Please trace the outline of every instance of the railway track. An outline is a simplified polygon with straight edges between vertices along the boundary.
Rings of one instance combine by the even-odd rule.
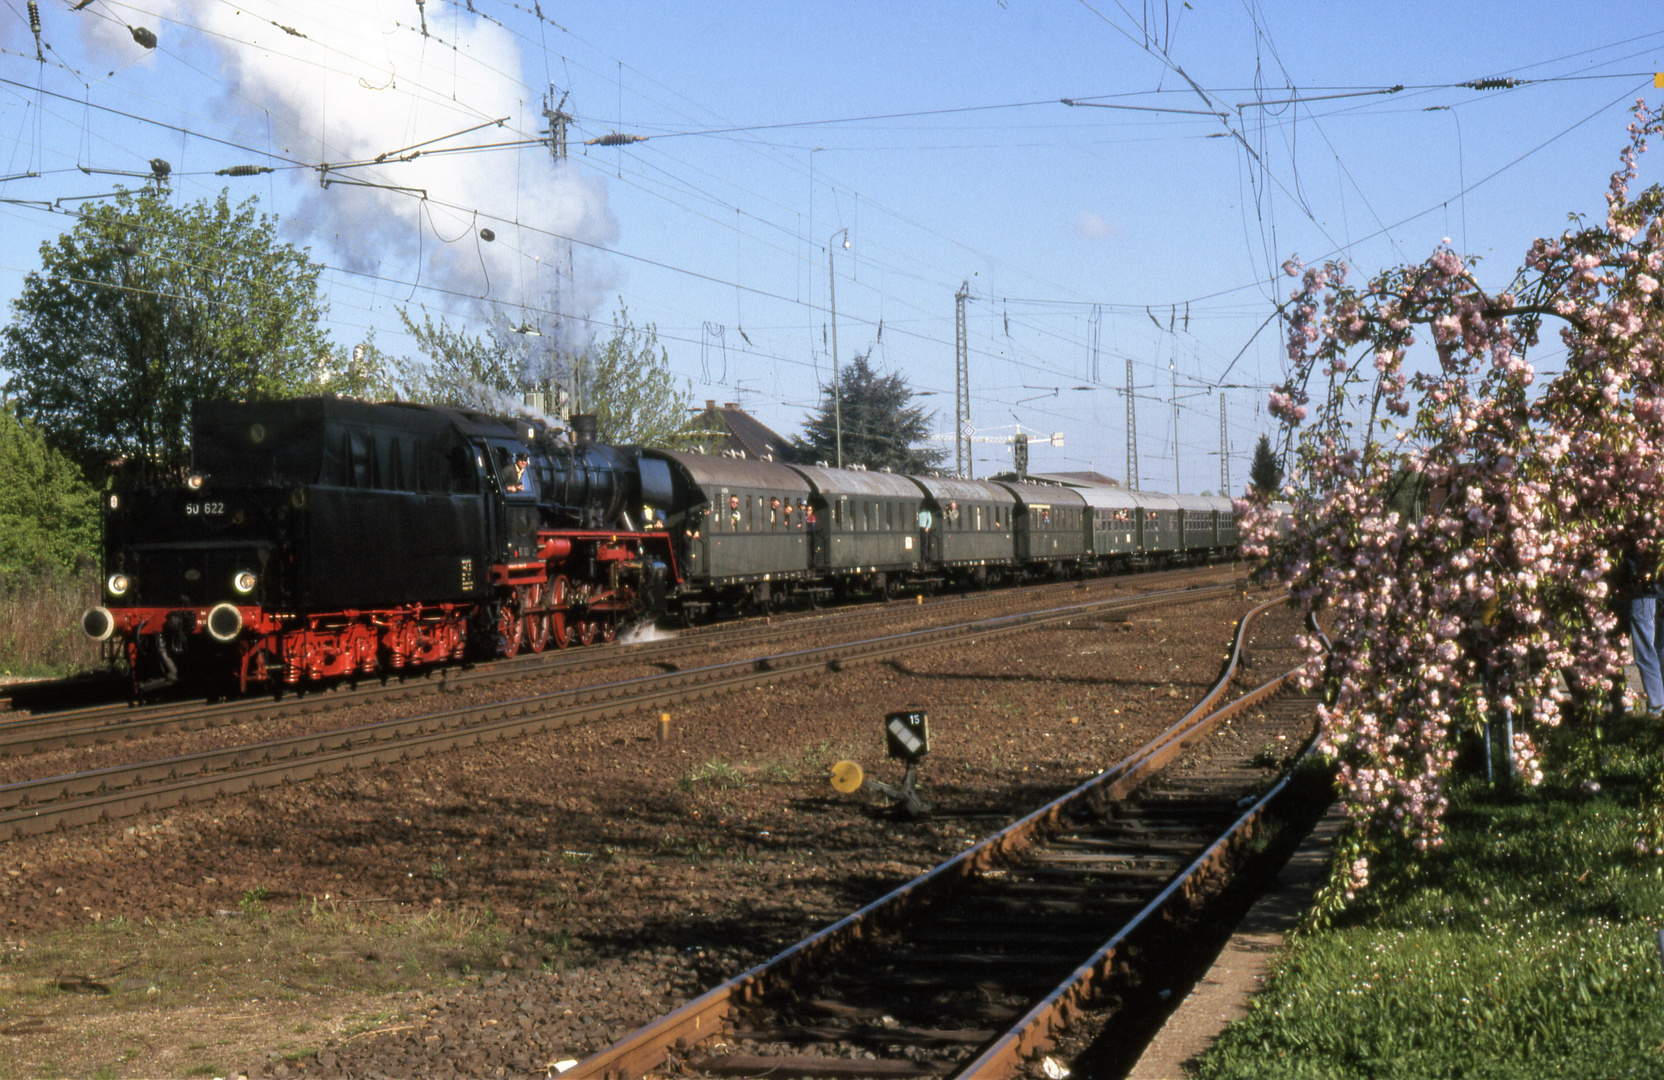
[[[1123,762],[862,909],[584,1060],[563,1075],[570,1080],[633,1080],[659,1071],[681,1075],[849,1078],[1012,1077],[1090,1004],[1123,990],[1139,978],[1138,948],[1187,915],[1223,880],[1264,827],[1289,782],[1286,777],[1264,791],[1264,772],[1247,752],[1223,753],[1204,771],[1184,777],[1167,772],[1181,753],[1230,725],[1253,726],[1257,735],[1303,742],[1312,731],[1316,702],[1287,691],[1285,674],[1224,705],[1252,618],[1243,621],[1227,672],[1194,710]]]
[[[1213,585],[1088,600],[1059,607],[738,660],[582,688],[541,693],[379,722],[0,786],[0,839],[121,817],[366,766],[374,766],[650,708],[666,708],[681,702],[754,686],[761,677],[773,682],[886,659],[918,649],[963,643],[1068,621],[1216,597],[1236,592],[1235,585]]]
[[[265,697],[213,702],[174,702],[137,706],[125,702],[8,717],[0,712],[0,758],[23,756],[42,751],[95,745],[169,732],[195,730],[386,701],[401,701],[478,686],[565,675],[627,664],[671,664],[686,657],[772,644],[795,634],[859,631],[863,627],[893,624],[899,616],[894,606],[853,610],[769,625],[760,620],[743,625],[704,630],[674,638],[607,647],[546,652],[469,668],[445,668],[395,681],[342,684],[328,690],[277,699]],[[925,607],[934,616],[989,603],[990,595],[933,600]],[[1018,594],[998,594],[998,600],[1076,593],[1078,582],[1033,587]],[[1181,579],[1197,576],[1190,572],[1178,575]]]

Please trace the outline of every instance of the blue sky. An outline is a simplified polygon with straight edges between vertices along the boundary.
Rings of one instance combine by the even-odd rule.
[[[152,157],[168,159],[179,198],[257,195],[326,269],[334,340],[351,344],[374,329],[384,349],[409,351],[396,311],[402,305],[479,328],[493,308],[545,329],[601,333],[621,297],[635,322],[651,322],[698,400],[734,401],[791,435],[830,375],[827,249],[832,240],[841,358],[865,351],[921,391],[948,433],[954,392],[954,292],[966,281],[973,425],[979,437],[1062,431],[1064,447],[1036,446],[1031,467],[1126,473],[1126,365],[1134,365],[1140,482],[1149,489],[1219,490],[1220,398],[1226,400],[1232,487],[1240,488],[1282,355],[1270,314],[1283,258],[1343,255],[1362,273],[1426,256],[1442,239],[1483,258],[1482,277],[1505,282],[1532,237],[1564,229],[1568,211],[1599,215],[1629,106],[1664,66],[1664,25],[1652,4],[1107,2],[815,3],[542,3],[288,0],[97,0],[77,13],[66,0],[39,0],[46,64],[37,61],[25,0],[0,0],[0,178],[0,217],[0,298],[14,298],[42,243],[71,226],[62,209],[124,181],[95,170],[145,172]],[[572,116],[569,161],[557,167],[541,138],[543,95],[552,85]],[[1010,463],[1008,447],[977,442],[978,476]],[[339,169],[433,139],[417,159]],[[226,180],[214,171],[238,164],[275,165],[273,174]],[[582,145],[613,131],[649,137],[623,148]],[[1523,85],[1476,90],[1455,84],[1506,76]],[[432,150],[503,142],[528,144],[436,155]],[[156,50],[135,44],[130,26],[155,32]],[[320,176],[390,185],[322,187]],[[1061,97],[1137,108],[1064,106]]]

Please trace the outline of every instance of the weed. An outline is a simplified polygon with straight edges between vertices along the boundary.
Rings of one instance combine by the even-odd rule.
[[[713,759],[699,766],[679,780],[679,786],[682,790],[689,791],[702,784],[714,789],[726,790],[742,787],[745,782],[745,777],[736,767],[725,762]]]
[[[187,1046],[187,1051],[193,1051],[207,1049],[209,1044],[205,1043],[192,1043]]]
[[[119,1075],[119,1071],[115,1065],[109,1064],[96,1067],[90,1075],[93,1080],[115,1080]]]
[[[222,1074],[219,1066],[215,1064],[206,1064],[202,1065],[194,1066],[186,1070],[185,1076],[216,1076]]]
[[[346,1024],[343,1030],[343,1036],[348,1038],[387,1026],[399,1018],[400,1014],[393,1010],[385,1010],[356,1017]]]
[[[449,869],[445,863],[436,861],[430,864],[428,868],[428,876],[437,881],[443,881],[448,877]]]
[[[1266,744],[1249,759],[1247,763],[1250,767],[1268,769],[1281,767],[1285,756],[1274,744]]]
[[[270,893],[268,888],[264,886],[254,886],[243,893],[239,901],[239,906],[249,917],[257,917],[266,914],[265,900],[269,898]]]

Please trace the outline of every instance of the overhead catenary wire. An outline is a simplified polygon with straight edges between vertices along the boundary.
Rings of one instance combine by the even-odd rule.
[[[915,272],[913,268],[919,265],[917,262],[903,262],[901,263],[894,263],[898,272],[909,274],[916,278],[922,279],[930,277],[928,273],[923,274]],[[892,319],[891,322],[897,333],[904,333],[911,328],[905,320],[899,319]],[[734,280],[730,283],[730,287],[738,286],[741,281],[741,275],[737,272],[732,276]],[[468,208],[462,206],[461,202],[454,200],[450,200],[450,205],[458,208],[458,212],[464,211]],[[430,214],[434,212],[438,209],[438,204],[433,204],[424,209],[424,213]],[[872,252],[872,248],[869,246],[863,248],[863,258]],[[916,338],[918,340],[934,340],[928,335],[921,335]],[[704,279],[709,280],[724,275],[706,275]],[[748,290],[743,290],[744,295],[761,295],[752,293]],[[295,167],[307,167],[316,168],[315,164]],[[735,288],[736,295],[740,295],[742,290]],[[1018,320],[1013,319],[1014,326],[1020,325]],[[672,169],[680,170],[680,166],[671,166]],[[920,311],[915,305],[911,310]],[[528,143],[535,143],[536,140],[527,140]],[[809,309],[813,310],[815,305],[811,304]],[[1024,346],[1019,343],[1019,347],[1026,348],[1029,346]],[[737,219],[740,215],[736,214],[733,218]],[[515,216],[513,215],[506,215],[511,219]],[[1055,331],[1045,331],[1043,328],[1042,332],[1051,332],[1055,333]],[[604,247],[599,250],[611,250]],[[1060,339],[1067,336],[1068,335],[1060,335]],[[1162,302],[1162,306],[1166,306],[1166,302]],[[852,312],[851,319],[855,317]],[[843,190],[840,186],[837,190]],[[750,205],[742,202],[742,205]],[[410,275],[404,275],[407,279]],[[783,232],[782,235],[789,235]],[[498,220],[503,220],[500,216]],[[810,230],[814,227],[810,225]],[[799,229],[798,231],[808,231]],[[906,304],[905,300],[901,303]],[[840,315],[844,314],[840,311]],[[662,165],[662,162],[657,163]],[[696,266],[696,269],[701,268]],[[839,286],[842,286],[842,281]],[[765,293],[769,290],[764,290]],[[740,235],[736,233],[736,236]]]

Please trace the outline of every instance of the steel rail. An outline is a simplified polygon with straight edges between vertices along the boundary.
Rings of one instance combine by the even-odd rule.
[[[565,650],[508,659],[474,667],[436,667],[393,682],[358,685],[343,683],[319,693],[305,693],[284,699],[257,698],[195,704],[137,707],[125,702],[0,720],[0,757],[19,756],[50,750],[96,745],[139,736],[205,728],[388,700],[394,701],[471,686],[560,675],[633,663],[660,663],[678,656],[735,648],[798,634],[854,629],[895,619],[893,607],[888,612],[863,609],[833,614],[828,620],[795,619],[783,625],[753,625],[724,627],[663,641],[625,643],[622,648]],[[1019,594],[953,598],[931,604],[932,615],[959,607],[1076,588],[1069,584],[1034,587]]]
[[[999,616],[950,627],[936,627],[588,687],[550,692],[428,714],[0,786],[0,839],[141,813],[226,794],[479,744],[754,686],[761,675],[772,680],[835,671],[920,649],[1025,631],[1106,611],[1127,611],[1233,593],[1235,586],[1205,586],[1089,601],[1048,610]]]
[[[566,1080],[635,1080],[662,1066],[673,1048],[683,1050],[724,1032],[724,1023],[737,1007],[756,1003],[819,967],[832,955],[897,923],[905,914],[1028,847],[1077,809],[1094,809],[1121,798],[1172,761],[1181,751],[1231,718],[1277,694],[1294,672],[1283,674],[1220,709],[1215,707],[1227,694],[1238,668],[1253,619],[1283,601],[1280,597],[1255,607],[1241,622],[1224,674],[1185,716],[1116,765],[855,912],[588,1057],[562,1076]],[[1058,990],[1045,1000],[1059,999],[1056,1006],[1024,1021],[989,1048],[999,1062],[1017,1060],[1051,1032],[1055,1017],[1071,1015],[1078,1006],[1078,994]],[[1190,890],[1187,873],[1162,892],[1165,899]],[[1095,974],[1101,969],[1097,958],[1082,967]],[[1212,850],[1196,862],[1212,864]],[[1130,927],[1104,948],[1124,939]],[[1241,820],[1259,820],[1253,810]]]

